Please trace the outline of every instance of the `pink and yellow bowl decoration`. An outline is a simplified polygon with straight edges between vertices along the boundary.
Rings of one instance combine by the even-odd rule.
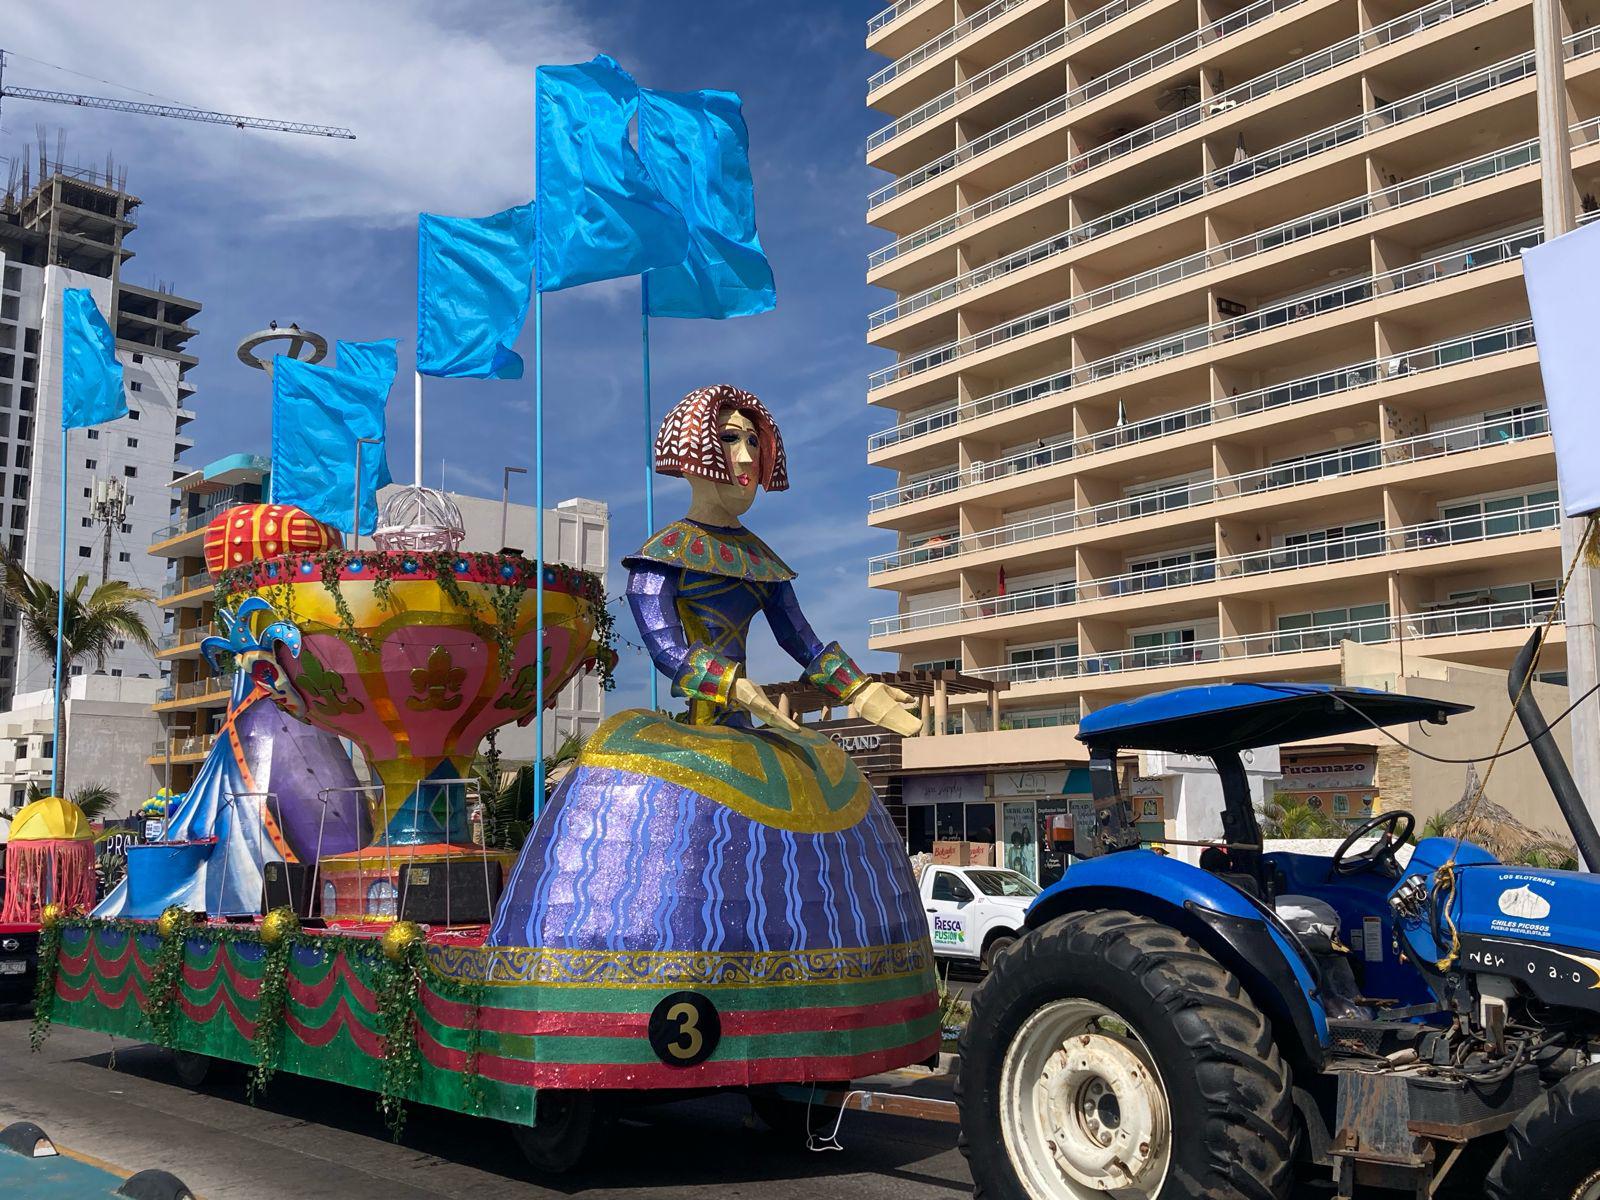
[[[358,744],[383,785],[382,801],[373,803],[377,844],[412,845],[465,842],[467,816],[457,790],[433,781],[464,778],[484,736],[502,724],[531,721],[540,701],[535,676],[535,563],[517,556],[457,552],[362,550],[272,558],[227,570],[218,579],[223,602],[231,606],[254,594],[271,604],[277,618],[300,629],[299,655],[279,643],[274,656],[293,693],[279,698],[310,723]],[[595,638],[603,627],[604,593],[600,579],[588,572],[548,563],[545,568],[544,702],[548,705],[578,670],[615,661],[609,648]]]

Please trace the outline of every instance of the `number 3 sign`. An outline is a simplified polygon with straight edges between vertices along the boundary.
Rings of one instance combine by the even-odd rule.
[[[648,1026],[648,1038],[653,1051],[662,1062],[670,1066],[690,1067],[703,1062],[715,1051],[721,1035],[720,1017],[712,1001],[704,995],[687,990],[670,994],[659,1002],[651,1013]]]

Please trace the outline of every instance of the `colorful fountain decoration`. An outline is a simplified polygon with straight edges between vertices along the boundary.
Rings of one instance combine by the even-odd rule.
[[[230,509],[208,529],[207,549],[226,561],[211,561],[221,608],[262,601],[256,620],[271,621],[275,635],[239,661],[287,712],[358,745],[377,778],[370,797],[374,841],[363,850],[323,859],[322,870],[336,883],[341,869],[371,871],[376,863],[436,861],[483,854],[470,840],[462,783],[484,735],[508,722],[528,723],[580,669],[596,669],[607,679],[614,664],[602,580],[590,573],[553,563],[545,565],[543,647],[535,645],[535,563],[520,556],[460,551],[461,517],[447,497],[430,489],[403,488],[385,502],[375,549],[308,545],[299,510],[268,515],[257,506]],[[544,696],[537,690],[535,653],[544,654]]]

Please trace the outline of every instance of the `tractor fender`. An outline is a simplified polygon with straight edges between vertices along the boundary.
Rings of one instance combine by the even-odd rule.
[[[1272,913],[1223,879],[1179,860],[1146,851],[1130,850],[1076,863],[1032,902],[1025,921],[1030,931],[1066,913],[1094,909],[1123,909],[1163,923],[1193,939],[1239,979],[1242,987],[1273,1022],[1280,1047],[1297,1067],[1321,1068],[1329,1038],[1326,1013],[1318,995],[1315,965]]]

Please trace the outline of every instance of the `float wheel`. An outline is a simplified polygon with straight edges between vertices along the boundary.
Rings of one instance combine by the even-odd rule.
[[[597,1092],[588,1091],[542,1090],[536,1094],[535,1123],[531,1126],[514,1126],[514,1135],[519,1149],[530,1166],[544,1174],[561,1174],[576,1168],[596,1146],[608,1123],[609,1109]]]

